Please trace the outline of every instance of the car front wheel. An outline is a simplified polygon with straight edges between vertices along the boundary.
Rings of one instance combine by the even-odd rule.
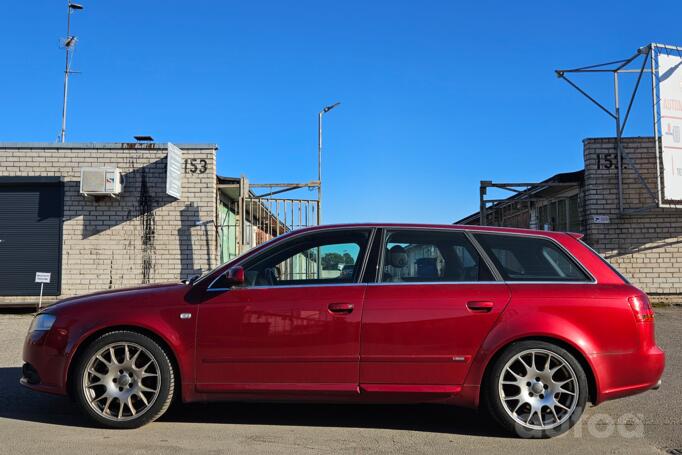
[[[166,411],[172,401],[175,382],[173,368],[166,352],[152,339],[139,333],[128,331],[114,331],[105,334],[93,341],[79,357],[72,379],[75,386],[77,400],[85,413],[100,425],[115,428],[136,428],[155,420]]]
[[[555,436],[565,432],[577,422],[582,414],[588,398],[588,381],[583,368],[571,353],[554,344],[538,341],[525,341],[514,343],[507,347],[493,365],[486,389],[486,401],[488,409],[494,418],[506,429],[526,438],[545,438]]]

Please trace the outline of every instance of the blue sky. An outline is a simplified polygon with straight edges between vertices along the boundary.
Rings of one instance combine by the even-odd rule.
[[[640,46],[652,41],[682,45],[679,23],[681,1],[638,2],[626,1],[517,2],[401,1],[180,1],[80,0],[87,7],[73,18],[73,33],[79,37],[73,69],[83,73],[72,77],[68,130],[69,141],[128,141],[136,134],[149,134],[159,141],[218,143],[218,173],[231,176],[246,174],[253,182],[304,181],[316,178],[316,115],[322,106],[339,100],[343,104],[325,118],[325,222],[384,221],[451,222],[478,209],[478,180],[528,181],[582,168],[582,138],[614,135],[611,120],[555,76],[553,70],[628,57]],[[63,59],[58,40],[65,34],[65,1],[51,0],[2,1],[0,21],[4,57],[0,74],[0,141],[55,141],[60,125]],[[651,109],[641,96],[627,132],[631,135],[651,135]],[[611,107],[611,81],[606,76],[580,79]]]

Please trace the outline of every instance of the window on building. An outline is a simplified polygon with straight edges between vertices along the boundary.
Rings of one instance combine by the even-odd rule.
[[[570,232],[581,232],[582,228],[579,210],[579,202],[578,195],[574,195],[568,199],[568,210],[569,216],[568,225],[566,230]]]
[[[463,232],[396,230],[387,233],[383,259],[382,282],[434,282],[443,281],[452,282],[475,281],[488,281],[493,279],[489,270]]]
[[[551,240],[536,237],[496,234],[476,234],[475,236],[500,272],[506,281],[550,281],[585,282],[590,280],[583,270],[557,245]]]
[[[538,208],[538,225],[541,230],[581,232],[581,226],[579,210],[578,196],[577,194],[567,198],[547,201],[540,204]]]

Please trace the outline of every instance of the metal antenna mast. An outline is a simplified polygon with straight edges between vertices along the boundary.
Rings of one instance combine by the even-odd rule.
[[[61,144],[65,142],[67,105],[69,75],[71,72],[70,67],[72,58],[72,54],[75,48],[76,41],[76,37],[70,35],[70,18],[73,10],[82,10],[83,6],[79,4],[71,2],[67,0],[67,34],[64,43],[66,57],[65,58],[64,82],[63,93],[63,102],[62,119],[60,139]]]

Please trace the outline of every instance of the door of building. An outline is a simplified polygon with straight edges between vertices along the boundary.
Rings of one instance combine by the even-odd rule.
[[[51,272],[51,280],[44,288],[43,295],[60,295],[60,284],[63,202],[63,187],[58,178],[27,178],[15,179],[11,177],[0,178],[0,294],[4,296],[38,296],[41,286],[34,281],[36,272]]]

